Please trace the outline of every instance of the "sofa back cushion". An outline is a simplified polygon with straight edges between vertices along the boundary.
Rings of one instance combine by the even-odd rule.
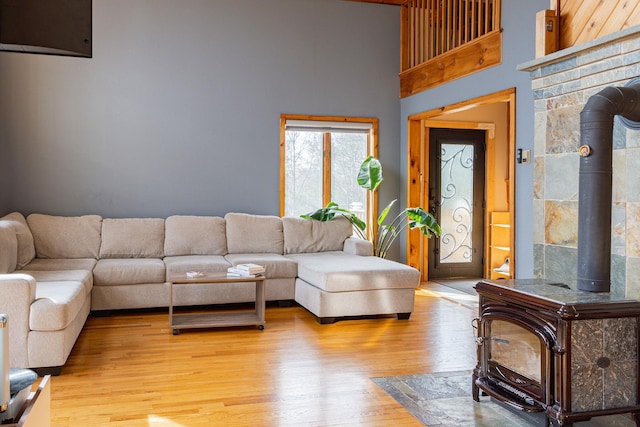
[[[17,240],[17,262],[16,269],[22,269],[34,259],[36,255],[33,236],[25,218],[20,212],[13,212],[0,218],[0,220],[7,221],[12,225],[15,231]]]
[[[256,215],[241,213],[229,213],[225,215],[226,225],[227,248],[229,253],[270,253],[283,254],[283,230],[281,218],[276,216],[260,215]]]
[[[211,216],[191,216],[175,215],[167,218],[165,222],[165,231],[164,252],[165,256],[200,255],[224,255],[227,253],[226,230],[226,224],[224,218]]]
[[[0,274],[12,273],[16,269],[17,259],[18,245],[16,233],[14,228],[9,221],[4,221],[0,220]]]
[[[102,242],[99,254],[100,258],[163,258],[165,222],[162,218],[123,218],[121,219],[104,219],[102,225]]]
[[[89,215],[73,217],[47,215],[43,214],[30,214],[26,219],[33,236],[37,258],[67,258],[71,259],[84,258],[98,258],[101,241],[100,235],[102,218],[97,215]]]
[[[322,222],[324,221],[311,220],[294,217],[282,217],[284,236],[284,253],[287,254],[316,252],[338,251],[343,249],[345,240],[353,234],[352,224],[346,219],[337,217],[330,221]]]

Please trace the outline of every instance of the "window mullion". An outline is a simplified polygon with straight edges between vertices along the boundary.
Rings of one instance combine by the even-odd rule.
[[[377,236],[377,227],[375,227],[377,215],[378,203],[377,197],[375,197],[375,192],[371,191],[368,191],[366,201],[367,205],[366,209],[367,215],[366,222],[369,226],[367,228],[367,236],[372,242]],[[373,156],[377,156],[377,148],[372,140],[372,132],[367,133],[367,150],[368,154]]]
[[[323,206],[326,206],[331,200],[331,133],[326,131],[323,135]]]

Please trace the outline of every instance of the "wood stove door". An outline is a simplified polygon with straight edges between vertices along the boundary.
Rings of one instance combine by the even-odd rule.
[[[552,381],[551,374],[552,352],[551,347],[553,339],[540,329],[535,328],[530,319],[525,319],[516,310],[505,309],[504,312],[481,316],[478,320],[478,364],[474,374],[481,388],[491,396],[528,412],[542,411],[552,403]],[[477,390],[473,390],[476,399]]]

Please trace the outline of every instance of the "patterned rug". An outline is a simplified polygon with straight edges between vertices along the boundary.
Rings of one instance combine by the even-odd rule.
[[[522,427],[545,426],[545,414],[527,414],[510,409],[483,395],[478,403],[471,398],[471,370],[428,374],[421,374],[402,376],[373,378],[372,380],[426,426],[441,427],[449,426],[462,427]],[[590,421],[573,423],[577,427],[588,426],[617,427],[636,426],[630,419],[621,415],[594,418]]]

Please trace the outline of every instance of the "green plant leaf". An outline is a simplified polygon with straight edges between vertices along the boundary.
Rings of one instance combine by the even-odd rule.
[[[377,221],[378,226],[381,226],[386,218],[390,210],[395,203],[396,203],[397,199],[395,199],[389,203],[383,210],[380,214]]]
[[[340,215],[348,219],[354,226],[363,231],[366,229],[366,223],[359,218],[358,216],[347,209],[341,207],[334,202],[329,202],[325,208],[321,208],[307,214],[300,215],[301,218],[322,221],[329,221],[335,218],[336,215]]]
[[[308,219],[312,219],[322,221],[328,221],[334,218],[336,213],[335,209],[338,205],[331,201],[325,208],[321,208],[307,214],[301,215],[301,218]]]
[[[368,156],[361,165],[357,178],[357,182],[361,187],[374,192],[383,180],[381,164],[378,159],[372,156]]]
[[[437,237],[441,235],[442,231],[434,216],[420,207],[415,207],[406,209],[406,213],[409,220],[409,228],[412,229],[418,228],[428,237],[434,235]]]
[[[352,213],[351,216],[351,221],[355,226],[364,231],[366,228],[366,223],[362,220],[356,215]]]

